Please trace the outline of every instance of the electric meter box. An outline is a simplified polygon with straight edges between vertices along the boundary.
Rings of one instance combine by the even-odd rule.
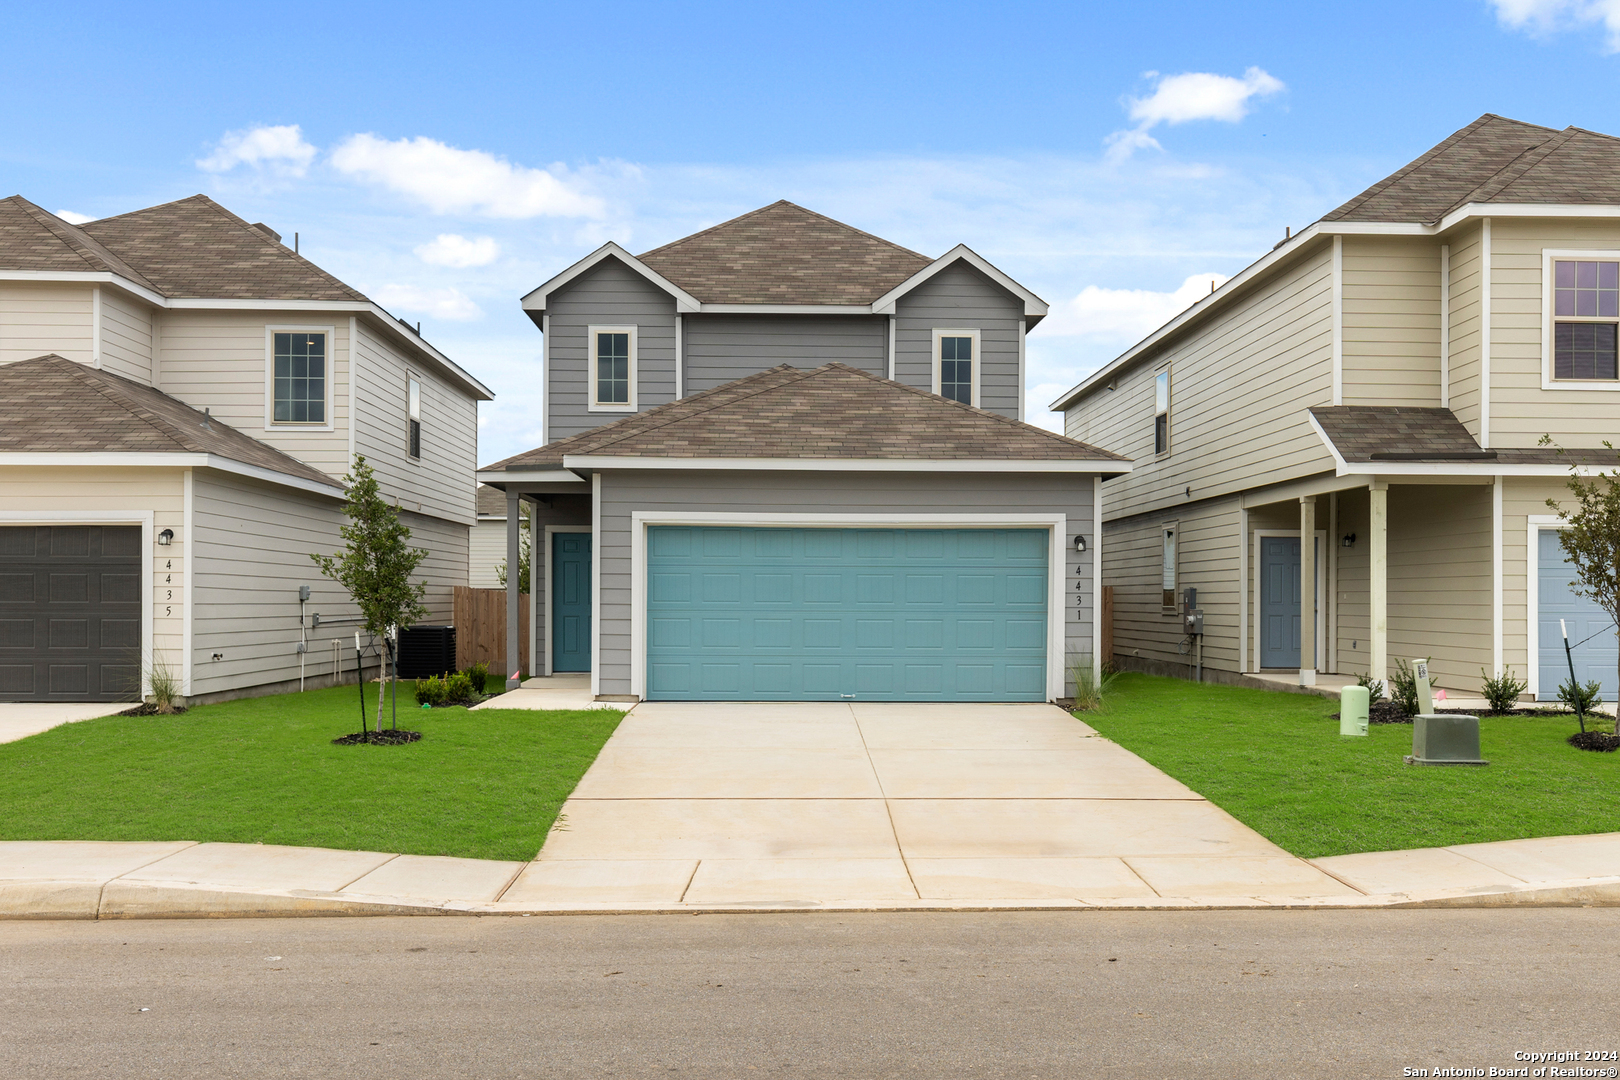
[[[1202,609],[1192,609],[1185,614],[1185,633],[1192,636],[1200,636],[1204,634],[1204,613]]]

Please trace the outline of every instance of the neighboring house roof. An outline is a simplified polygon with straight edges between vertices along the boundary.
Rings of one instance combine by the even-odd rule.
[[[707,304],[853,305],[868,304],[931,264],[930,258],[787,201],[782,200],[640,255],[641,262]]]
[[[507,513],[507,500],[505,491],[479,483],[476,490],[476,513],[479,518],[485,518],[505,520]]]
[[[342,491],[341,485],[328,475],[153,388],[52,354],[0,366],[0,454],[151,453],[196,453],[212,455]]]
[[[1323,217],[1323,221],[1357,221],[1437,223],[1449,212],[1471,203],[1591,205],[1620,205],[1620,139],[1571,126],[1560,131],[1487,113],[1396,172]]]
[[[235,299],[365,301],[364,296],[204,195],[78,225],[65,222],[18,195],[0,201],[0,269],[112,272],[166,297]]]
[[[515,456],[480,470],[481,474],[564,467],[565,458],[594,457],[662,459],[928,461],[1111,462],[1128,469],[1127,458],[994,413],[961,404],[836,362],[808,370],[782,365]]]

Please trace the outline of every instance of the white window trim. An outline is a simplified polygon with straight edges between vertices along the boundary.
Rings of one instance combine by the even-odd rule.
[[[543,650],[543,657],[534,657],[531,666],[531,672],[541,669],[546,677],[554,675],[551,636],[554,608],[553,559],[553,537],[560,533],[568,533],[592,535],[594,531],[592,525],[544,525],[544,574],[543,579],[544,595],[538,605],[531,594],[531,616],[537,615],[541,603],[545,608],[545,617],[542,623],[543,629],[538,642],[535,635],[531,633],[531,647]],[[593,608],[592,615],[593,636],[597,616]],[[533,567],[533,542],[531,538],[531,575]],[[531,531],[533,522],[538,515],[532,515],[531,520]],[[595,560],[594,549],[592,555],[593,567]]]
[[[593,325],[587,326],[587,352],[588,368],[587,411],[592,412],[636,412],[638,407],[638,328],[634,325]],[[599,403],[596,398],[598,387],[598,362],[597,335],[604,333],[624,333],[629,335],[628,403]]]
[[[1158,590],[1161,600],[1161,613],[1176,613],[1179,608],[1180,579],[1179,570],[1182,537],[1178,519],[1161,522],[1159,529],[1161,582]],[[1163,604],[1163,583],[1164,547],[1166,534],[1173,534],[1173,563],[1171,567],[1174,580],[1171,590],[1172,597],[1169,604]]]
[[[971,373],[971,405],[976,408],[980,407],[981,377],[983,362],[983,352],[981,342],[981,331],[976,328],[962,328],[936,327],[932,330],[932,392],[937,395],[941,394],[941,338],[946,337],[968,337],[972,339],[973,356]]]
[[[639,700],[645,700],[647,688],[647,532],[650,525],[671,525],[763,527],[886,528],[922,527],[975,529],[992,528],[1041,528],[1049,530],[1046,697],[1051,700],[1064,696],[1067,647],[1067,560],[1068,522],[1064,514],[862,514],[787,512],[777,513],[652,511],[632,510],[630,516],[631,566],[631,693]],[[603,626],[593,606],[593,647],[599,647]],[[599,656],[593,653],[593,680],[599,678]],[[599,573],[600,559],[593,559],[593,575]],[[592,475],[599,482],[601,472]],[[600,508],[599,496],[593,505]],[[599,519],[595,531],[600,535]]]
[[[335,369],[336,335],[334,326],[283,324],[265,326],[265,374],[264,431],[289,430],[327,432],[334,431],[336,374]],[[326,338],[325,413],[325,423],[293,422],[278,422],[274,420],[274,334],[279,333],[323,333]]]
[[[427,381],[422,375],[411,368],[406,368],[405,397],[405,457],[408,462],[420,466],[423,458],[420,453],[414,456],[410,452],[410,427],[409,390],[411,381],[415,380],[419,387],[418,414],[425,411]],[[421,426],[422,420],[420,415],[416,419]],[[425,431],[425,426],[420,429]]]
[[[1555,260],[1620,261],[1620,250],[1580,249],[1542,249],[1542,389],[1560,391],[1598,390],[1608,392],[1620,392],[1620,380],[1560,380],[1553,377],[1554,354],[1553,333],[1556,320],[1554,313],[1554,281],[1553,264]]]
[[[1173,407],[1174,381],[1170,366],[1154,371],[1153,380],[1154,414],[1154,428],[1153,435],[1155,443],[1153,455],[1156,460],[1168,457],[1173,451],[1173,435],[1171,419]],[[1157,388],[1158,380],[1162,375],[1166,381],[1166,402],[1163,414],[1165,418],[1165,445],[1163,451],[1157,450],[1157,424],[1159,413],[1157,399]]]
[[[1542,530],[1569,528],[1569,523],[1558,515],[1527,515],[1526,576],[1526,637],[1525,678],[1528,684],[1527,689],[1533,703],[1540,700],[1539,673],[1539,538]]]

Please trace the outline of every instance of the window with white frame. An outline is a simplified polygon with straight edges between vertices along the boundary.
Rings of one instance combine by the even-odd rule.
[[[976,329],[957,329],[941,328],[934,331],[934,391],[947,399],[977,407],[979,403],[980,371],[980,332]]]
[[[1177,601],[1177,524],[1167,524],[1162,529],[1162,607],[1166,609],[1175,609]]]
[[[590,409],[594,411],[634,411],[636,407],[637,334],[635,326],[590,326],[588,333],[590,396]]]
[[[329,385],[328,346],[329,341],[327,333],[273,329],[270,333],[270,368],[271,419],[274,424],[301,425],[325,425],[327,421],[327,401]]]
[[[1169,437],[1170,389],[1170,372],[1162,371],[1155,376],[1154,385],[1154,451],[1156,455],[1168,453],[1170,446]]]
[[[1620,260],[1556,258],[1552,260],[1553,325],[1551,329],[1552,377],[1555,381],[1620,381],[1620,354],[1617,350],[1617,340],[1620,336]]]
[[[413,459],[421,459],[421,381],[413,375],[408,377],[407,403],[408,421],[408,455]]]

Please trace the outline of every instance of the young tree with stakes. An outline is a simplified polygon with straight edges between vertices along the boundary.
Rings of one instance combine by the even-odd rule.
[[[1615,622],[1616,634],[1620,636],[1620,467],[1584,477],[1573,464],[1567,485],[1575,500],[1574,507],[1566,511],[1556,500],[1548,499],[1547,504],[1568,526],[1559,530],[1560,544],[1573,566],[1577,579],[1569,584],[1576,593],[1593,601]],[[1543,435],[1540,445],[1552,444],[1551,436]],[[1613,453],[1616,448],[1606,440],[1602,444]]]
[[[399,521],[397,506],[391,506],[380,496],[375,475],[363,455],[357,455],[351,474],[344,477],[349,493],[343,509],[350,522],[339,529],[347,545],[337,556],[311,555],[323,574],[343,585],[360,609],[366,631],[385,643],[389,627],[404,627],[430,613],[423,601],[425,585],[410,578],[429,552],[406,545],[411,531]],[[379,681],[377,730],[381,732],[385,681]]]

